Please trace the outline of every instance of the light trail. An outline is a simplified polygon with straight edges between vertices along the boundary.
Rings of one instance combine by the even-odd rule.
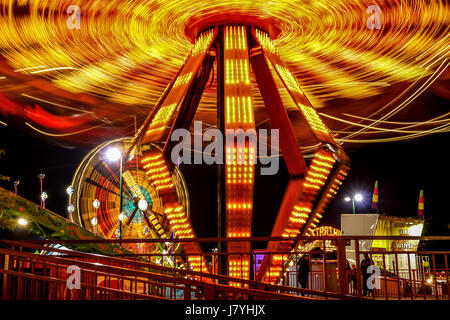
[[[112,0],[106,4],[93,0],[87,0],[78,4],[81,11],[80,29],[68,29],[67,22],[69,16],[64,9],[70,5],[64,0],[23,2],[16,0],[0,0],[0,53],[15,71],[45,79],[58,87],[76,94],[89,94],[107,101],[122,104],[124,114],[135,108],[149,110],[154,106],[170,81],[184,62],[193,45],[185,34],[193,19],[226,14],[245,13],[252,16],[272,18],[280,33],[274,44],[315,107],[333,105],[333,99],[365,99],[382,95],[387,88],[401,83],[406,85],[388,104],[381,103],[372,114],[357,114],[384,121],[403,110],[438,79],[449,58],[449,28],[450,4],[443,0],[381,0],[376,2],[381,12],[380,29],[369,29],[367,8],[374,3],[367,0],[314,1],[280,0],[270,2],[261,0],[202,0],[198,1],[184,0],[150,1]],[[198,109],[203,115],[216,110],[215,90],[216,81],[212,81],[206,90]],[[337,138],[350,140],[378,125],[375,121],[366,128],[341,128],[336,131],[352,133]],[[253,103],[256,112],[263,107],[261,97],[254,94]],[[282,92],[283,103],[291,109],[290,96]],[[385,131],[391,137],[403,132]],[[48,100],[47,104],[64,107]],[[256,123],[266,120],[259,118]]]

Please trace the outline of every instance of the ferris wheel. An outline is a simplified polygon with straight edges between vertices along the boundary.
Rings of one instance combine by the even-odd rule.
[[[141,239],[161,239],[161,243],[132,243],[122,245],[137,254],[177,252],[181,249],[179,245],[173,245],[169,240],[174,236],[169,222],[164,215],[164,206],[157,189],[145,173],[139,152],[135,152],[129,160],[124,158],[128,151],[131,138],[122,138],[103,143],[92,150],[87,154],[78,167],[72,181],[72,189],[71,202],[73,206],[71,220],[75,223],[108,239],[126,238]],[[176,166],[171,177],[176,189],[179,203],[183,205],[188,215],[189,209],[188,193],[184,179],[179,169]],[[119,152],[123,160],[112,161],[107,157],[111,150]],[[122,177],[122,215],[120,211],[120,177]],[[159,150],[157,146],[153,145],[149,147]]]

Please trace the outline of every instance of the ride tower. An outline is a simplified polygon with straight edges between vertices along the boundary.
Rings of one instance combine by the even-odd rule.
[[[252,71],[262,97],[272,128],[279,130],[279,144],[290,178],[271,233],[271,237],[281,237],[287,240],[269,242],[266,251],[271,253],[265,257],[259,270],[251,270],[252,249],[250,240],[252,233],[253,191],[255,176],[256,141],[248,138],[243,145],[235,140],[224,145],[224,165],[219,165],[218,175],[219,179],[219,213],[223,212],[222,236],[227,239],[226,247],[221,249],[229,253],[222,274],[245,279],[253,278],[262,282],[278,283],[283,275],[286,266],[294,257],[294,253],[301,244],[297,237],[311,234],[311,230],[316,227],[328,203],[337,192],[349,169],[349,159],[319,116],[278,52],[273,42],[280,31],[268,20],[237,15],[232,17],[203,18],[192,22],[185,32],[195,45],[177,75],[173,78],[135,136],[126,147],[127,151],[126,162],[138,156],[146,175],[154,189],[162,215],[176,238],[187,240],[181,243],[190,268],[196,271],[211,272],[204,258],[200,245],[194,241],[196,234],[188,216],[185,203],[181,199],[174,178],[176,164],[171,161],[171,152],[176,142],[171,140],[172,131],[180,128],[188,130],[192,122],[204,90],[214,68],[217,84],[217,128],[221,130],[226,140],[226,130],[255,131],[255,122],[251,76]],[[282,90],[286,89],[319,146],[311,161],[306,164],[280,94]],[[169,233],[155,231],[155,238],[167,239]],[[143,220],[150,229],[154,226],[143,211]]]

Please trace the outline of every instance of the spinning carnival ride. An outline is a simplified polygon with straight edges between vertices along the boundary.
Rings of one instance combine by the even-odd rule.
[[[113,137],[130,135],[131,114],[146,119],[133,138],[114,140],[98,146],[83,160],[74,177],[72,201],[75,207],[71,220],[107,238],[115,238],[120,231],[119,210],[119,165],[104,160],[104,153],[108,147],[119,146],[123,155],[123,237],[170,239],[194,239],[196,235],[189,218],[189,201],[183,177],[170,158],[174,143],[169,137],[176,128],[190,129],[194,117],[222,130],[271,128],[279,130],[280,149],[291,177],[270,236],[287,238],[287,240],[269,242],[267,250],[271,252],[295,252],[300,245],[295,236],[309,235],[319,222],[328,203],[334,196],[349,170],[349,161],[342,148],[343,143],[366,143],[402,140],[450,130],[449,113],[427,105],[426,112],[410,113],[412,101],[439,79],[448,79],[448,5],[442,1],[380,1],[382,16],[381,30],[368,30],[366,9],[373,2],[351,0],[331,1],[228,1],[225,6],[222,1],[112,1],[107,4],[87,0],[80,5],[82,21],[79,29],[67,29],[67,10],[72,1],[55,0],[49,2],[3,1],[0,34],[0,83],[4,89],[0,94],[0,114],[24,118],[28,127],[47,136],[78,143]],[[251,246],[247,238],[252,237],[253,190],[257,147],[250,139],[242,146],[235,141],[224,150],[225,163],[220,174],[226,224],[223,236],[239,240],[228,242],[228,275],[249,279]],[[136,252],[184,251],[189,257],[186,262],[192,270],[209,272],[198,243],[185,241],[176,247],[145,245],[129,248]],[[258,280],[275,283],[280,279],[283,264],[291,262],[288,255],[275,254],[264,260],[256,276]],[[139,209],[139,201],[145,201],[147,208]],[[312,156],[307,165],[302,154]],[[100,200],[98,209],[93,204],[93,200]]]
[[[202,22],[195,40],[195,45],[183,66],[168,87],[134,138],[122,148],[126,154],[123,175],[128,187],[126,204],[123,211],[127,217],[126,224],[130,236],[143,237],[142,228],[145,220],[148,228],[155,228],[154,237],[159,238],[167,233],[155,215],[150,218],[154,224],[148,222],[147,215],[160,211],[162,219],[168,220],[167,232],[173,231],[175,237],[182,239],[195,239],[194,230],[188,218],[185,197],[180,197],[175,183],[174,174],[180,176],[170,158],[175,142],[170,139],[172,131],[180,128],[189,129],[215,60],[217,64],[218,91],[217,95],[218,127],[224,132],[229,129],[255,130],[250,70],[253,70],[273,128],[279,130],[279,140],[284,159],[291,177],[272,232],[272,236],[290,238],[285,241],[271,241],[266,249],[271,252],[296,250],[299,245],[294,238],[299,235],[308,235],[317,225],[327,204],[336,193],[349,169],[349,161],[341,147],[324,124],[279,55],[268,33],[260,28],[266,22],[253,18],[244,25],[237,25],[225,22],[219,26],[212,27]],[[222,176],[225,189],[226,237],[243,240],[228,242],[226,251],[237,254],[228,256],[228,274],[235,277],[250,278],[250,256],[241,253],[251,253],[250,241],[246,240],[252,235],[253,189],[257,142],[251,139],[242,143],[236,140],[224,147],[225,163]],[[94,150],[82,164],[74,181],[77,209],[80,214],[80,223],[91,228],[98,228],[91,222],[94,217],[104,235],[109,238],[113,235],[119,223],[117,176],[99,155],[106,145]],[[282,88],[287,90],[319,145],[308,168],[298,145],[289,119],[279,93]],[[282,265],[290,260],[289,255],[275,255],[264,260],[257,278],[263,281],[277,282],[281,275]],[[183,249],[188,254],[188,265],[195,270],[208,272],[207,264],[200,255],[201,249],[198,244],[191,242],[182,242]],[[137,213],[140,199],[153,203],[153,209]],[[90,203],[100,197],[100,212],[95,211]],[[158,142],[162,142],[162,150],[152,145]],[[140,164],[136,171],[136,163]]]

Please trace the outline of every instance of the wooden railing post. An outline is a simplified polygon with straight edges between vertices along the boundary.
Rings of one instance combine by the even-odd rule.
[[[204,299],[207,300],[215,300],[216,298],[216,286],[213,284],[209,283],[205,283],[204,286]]]
[[[323,291],[326,292],[327,292],[327,256],[326,258],[327,251],[326,244],[326,240],[323,240]]]
[[[346,264],[346,254],[345,250],[346,242],[344,237],[338,237],[337,242],[337,252],[338,264],[339,286],[339,290],[340,294],[344,295],[348,293],[348,286]]]
[[[415,300],[414,299],[416,288],[415,278],[416,277],[412,276],[413,271],[411,269],[410,255],[408,252],[407,256],[408,260],[408,268],[410,284],[410,290],[411,300]]]
[[[10,297],[8,297],[8,293],[10,288],[8,288],[8,274],[4,273],[3,276],[3,281],[2,296],[2,300],[6,300]],[[9,255],[5,255],[7,254],[3,255],[3,264],[2,268],[5,270],[9,270],[8,265],[9,267]]]
[[[360,255],[359,244],[359,240],[355,239],[357,240],[354,240],[355,254],[356,271],[357,291],[357,295],[360,296],[362,295],[362,283],[361,279],[362,275],[361,274]]]
[[[185,285],[184,294],[184,300],[191,300],[191,290],[190,285],[185,284],[187,285]]]

